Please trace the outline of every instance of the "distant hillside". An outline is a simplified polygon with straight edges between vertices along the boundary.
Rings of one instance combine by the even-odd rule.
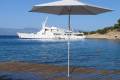
[[[118,31],[119,33],[120,29],[120,19],[119,19],[116,24],[113,25],[113,26],[102,28],[104,29],[98,29],[97,31],[85,32],[87,34],[93,34],[97,33],[101,34],[105,34],[112,31]]]
[[[110,27],[107,27],[103,29],[98,29],[97,31],[85,32],[85,33],[87,36],[87,38],[99,38],[112,39],[120,39],[120,18],[117,22],[117,23]]]
[[[31,28],[26,28],[20,29],[8,28],[0,28],[0,35],[16,35],[17,32],[35,32],[39,31],[39,29]]]

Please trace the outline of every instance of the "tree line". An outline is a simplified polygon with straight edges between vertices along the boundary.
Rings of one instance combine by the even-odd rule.
[[[102,34],[106,34],[107,32],[115,30],[120,31],[120,19],[119,19],[116,24],[113,25],[113,26],[102,28],[104,29],[99,29],[95,31],[85,32],[83,33],[87,35],[88,34],[93,34],[97,33]]]

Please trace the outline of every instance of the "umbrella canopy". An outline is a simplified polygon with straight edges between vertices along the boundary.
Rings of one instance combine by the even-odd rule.
[[[33,12],[48,13],[60,15],[65,15],[69,14],[74,15],[94,15],[106,12],[111,11],[110,9],[100,7],[88,4],[83,3],[78,0],[62,0],[58,1],[49,3],[43,4],[34,5],[31,11],[32,12]]]
[[[69,19],[68,26],[69,31],[71,31],[70,20],[70,15],[95,15],[106,12],[111,11],[113,11],[109,9],[96,6],[83,3],[78,0],[62,0],[58,1],[49,3],[43,4],[34,5],[31,11],[32,12],[48,13],[52,14],[63,15],[69,15]],[[70,61],[70,46],[69,39],[71,38],[68,38],[68,80],[70,76],[70,71],[69,71],[70,69],[70,65],[69,67]],[[70,37],[69,34],[68,37]]]

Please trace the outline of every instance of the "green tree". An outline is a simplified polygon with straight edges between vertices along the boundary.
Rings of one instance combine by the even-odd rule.
[[[120,18],[118,21],[118,25],[120,26]]]

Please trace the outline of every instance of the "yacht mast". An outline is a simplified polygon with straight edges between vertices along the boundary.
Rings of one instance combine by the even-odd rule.
[[[42,28],[45,28],[47,23],[48,17],[46,17],[46,18],[42,25]]]

